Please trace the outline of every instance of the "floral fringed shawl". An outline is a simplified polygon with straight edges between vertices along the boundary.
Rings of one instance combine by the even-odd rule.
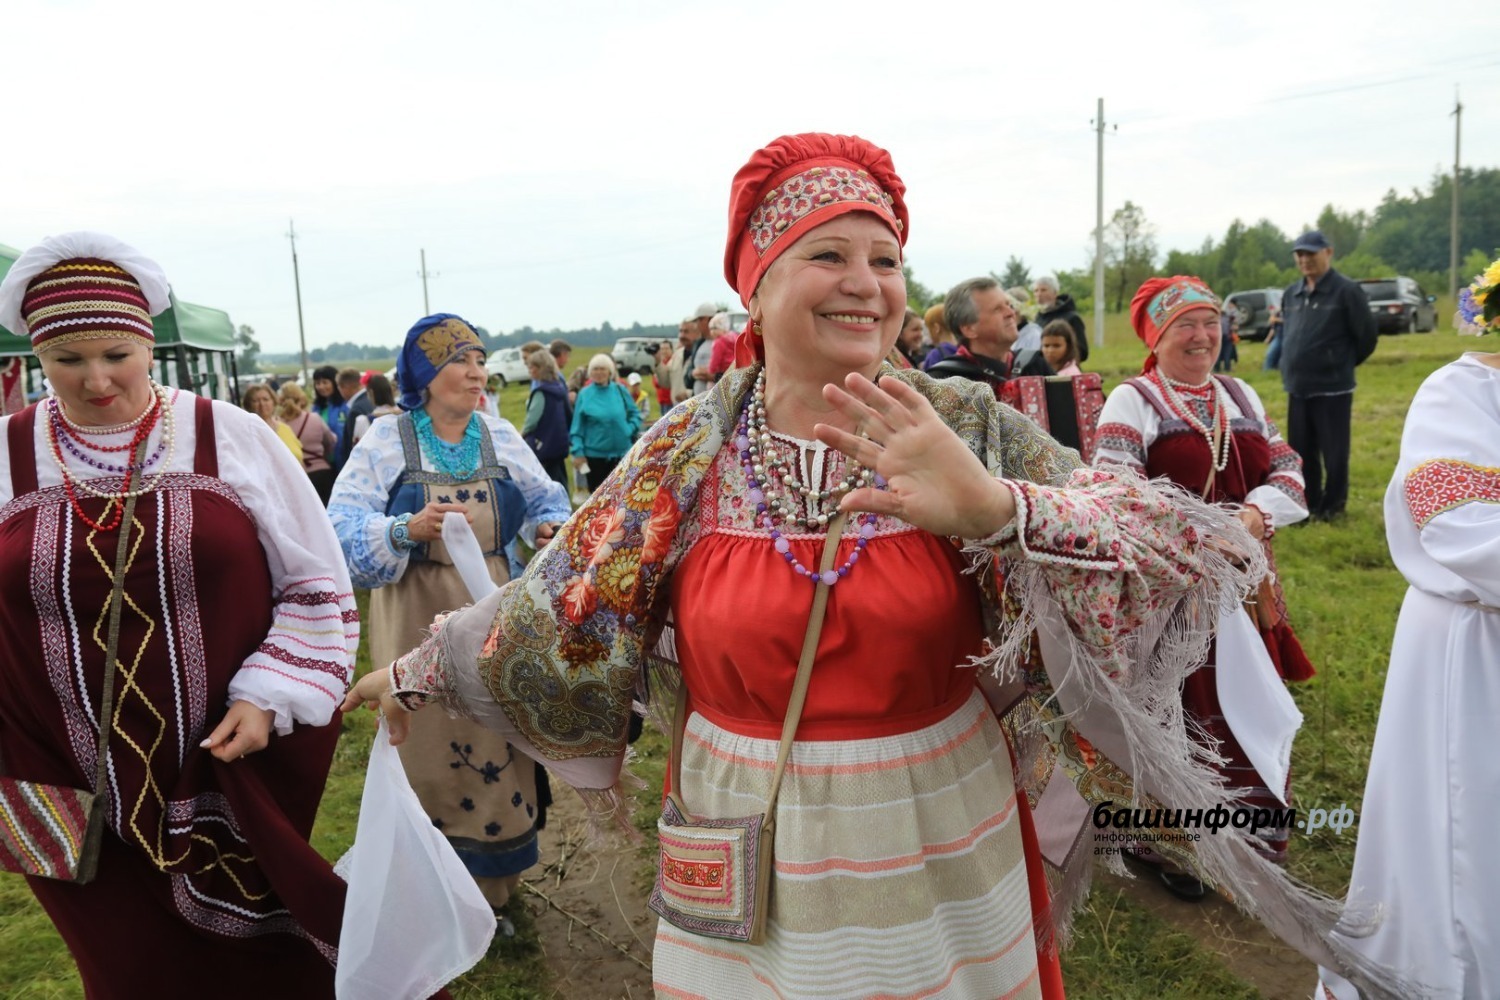
[[[1178,693],[1184,676],[1203,659],[1219,609],[1236,607],[1266,571],[1264,556],[1234,515],[1161,481],[1146,482],[1127,469],[1090,469],[981,384],[883,368],[921,392],[976,456],[1015,492],[1019,514],[995,537],[964,541],[982,590],[991,648],[980,676],[1017,756],[1017,783],[1033,807],[1052,892],[1053,925],[1065,940],[1073,909],[1085,898],[1093,861],[1094,810],[1213,810],[1227,797],[1210,749],[1187,728]],[[741,405],[759,370],[754,367],[730,371],[711,392],[676,407],[649,429],[612,475],[517,578],[490,599],[438,621],[428,642],[394,664],[393,689],[409,707],[431,700],[504,731],[513,744],[544,762],[600,811],[622,808],[618,785],[632,700],[670,711],[678,675],[667,616],[671,574],[694,540],[691,518],[706,471],[732,436]],[[1309,891],[1257,855],[1248,831],[1227,826],[1151,845],[1210,882],[1315,962],[1345,970],[1360,984],[1387,978],[1329,939],[1342,905]],[[1361,923],[1346,916],[1341,932],[1357,936]],[[1376,985],[1366,995],[1392,996]]]

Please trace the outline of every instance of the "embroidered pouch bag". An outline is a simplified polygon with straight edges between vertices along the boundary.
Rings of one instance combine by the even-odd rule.
[[[817,585],[764,814],[728,819],[695,818],[681,800],[681,757],[687,713],[685,684],[678,687],[669,773],[671,787],[658,822],[659,855],[657,877],[649,902],[650,908],[670,924],[695,934],[753,944],[764,942],[774,861],[775,812],[779,790],[805,700],[828,597],[828,584]],[[820,568],[826,572],[833,566],[846,517],[842,512],[830,522]]]

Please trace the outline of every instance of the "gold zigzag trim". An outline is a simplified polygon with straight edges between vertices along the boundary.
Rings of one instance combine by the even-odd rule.
[[[35,327],[56,316],[88,312],[123,313],[150,324],[150,314],[142,307],[128,303],[109,300],[69,300],[71,301],[46,306],[28,313],[26,317],[28,326]]]
[[[56,275],[44,274],[33,281],[28,287],[28,295],[34,295],[46,291],[55,287],[76,284],[103,285],[111,285],[133,290],[140,291],[140,284],[129,276],[118,278],[99,275]]]
[[[147,624],[147,631],[128,666],[117,659],[116,668],[123,683],[116,700],[112,729],[144,762],[147,780],[131,809],[128,826],[136,841],[159,870],[165,871],[180,864],[189,856],[193,842],[209,845],[215,858],[191,874],[203,874],[218,868],[232,881],[242,898],[248,901],[260,901],[271,895],[271,890],[255,894],[249,890],[231,864],[256,865],[254,855],[226,853],[215,840],[198,833],[190,834],[188,844],[177,858],[168,858],[165,840],[166,821],[159,823],[153,837],[141,829],[139,821],[142,809],[153,800],[164,817],[167,799],[159,787],[150,763],[165,741],[168,727],[165,715],[152,704],[137,681],[142,659],[156,628],[156,623],[126,590],[123,596],[124,603]],[[120,728],[119,721],[128,693],[134,693],[157,722],[157,733],[146,751]],[[144,527],[137,518],[132,518],[133,544],[126,561],[126,573],[134,565],[144,539]],[[95,544],[100,532],[91,529],[85,544],[107,576],[114,570]],[[102,651],[107,651],[107,644],[101,640],[101,632],[108,618],[107,602],[95,623],[93,638]],[[121,501],[110,501],[102,516],[108,516],[113,503]]]
[[[233,882],[245,900],[258,901],[266,898],[271,895],[273,890],[268,889],[264,892],[258,894],[250,892],[228,862],[236,862],[252,866],[257,864],[253,855],[225,854],[216,842],[200,834],[193,834],[191,839],[207,844],[215,851],[215,861],[199,871],[206,872],[218,867]]]
[[[107,262],[83,263],[59,262],[43,272],[43,276],[58,271],[96,271],[114,274],[129,274],[126,270],[116,265]]]
[[[140,828],[140,813],[152,799],[160,810],[165,811],[166,799],[158,785],[150,764],[165,739],[168,726],[167,717],[149,699],[136,679],[146,649],[156,629],[156,623],[126,590],[122,596],[124,605],[147,624],[147,630],[128,666],[117,657],[115,666],[118,682],[113,716],[109,721],[111,731],[143,761],[146,779],[129,812],[127,827],[155,865],[162,869],[186,858],[186,852],[174,861],[166,857],[164,824],[159,824],[153,834]],[[120,726],[120,719],[132,692],[156,722],[156,732],[147,751]],[[132,544],[126,560],[125,573],[134,565],[144,539],[144,529],[139,519],[132,517]],[[98,531],[92,529],[86,538],[86,545],[107,577],[112,577],[113,567],[97,548]],[[107,651],[107,643],[102,633],[108,621],[108,606],[106,602],[96,619],[92,636],[100,651]],[[105,506],[104,517],[110,510],[120,500],[112,500]]]

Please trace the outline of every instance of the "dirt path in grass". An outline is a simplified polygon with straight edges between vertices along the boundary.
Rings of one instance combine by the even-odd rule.
[[[552,973],[554,1000],[645,1000],[653,995],[649,969],[656,918],[647,907],[649,853],[620,842],[589,846],[582,802],[564,790],[549,814],[548,828],[541,833],[542,862],[527,875],[526,904],[535,916],[540,942]],[[1216,895],[1196,904],[1181,902],[1164,891],[1147,875],[1129,880],[1101,872],[1096,875],[1096,891],[1117,890],[1157,918],[1186,933],[1219,958],[1227,969],[1259,990],[1266,1000],[1302,1000],[1310,995],[1316,981],[1316,967]]]
[[[541,864],[526,874],[525,900],[536,921],[540,942],[553,977],[554,1000],[646,1000],[653,995],[649,969],[656,918],[645,905],[649,884],[643,871],[651,859],[640,849],[622,841],[589,845],[582,801],[567,789],[559,789],[556,804],[549,809],[547,828],[540,833]]]
[[[1266,1000],[1304,1000],[1312,994],[1317,982],[1317,967],[1278,939],[1256,921],[1246,916],[1221,897],[1211,894],[1201,902],[1191,903],[1179,900],[1160,886],[1150,874],[1144,873],[1132,879],[1101,872],[1095,874],[1095,889],[1116,888],[1133,902],[1156,917],[1192,937],[1206,950],[1216,955],[1227,970],[1258,989]]]

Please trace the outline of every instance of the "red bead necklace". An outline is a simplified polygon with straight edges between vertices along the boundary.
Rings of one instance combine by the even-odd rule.
[[[83,508],[74,486],[73,478],[67,469],[58,438],[57,424],[63,421],[47,420],[49,446],[62,474],[64,490],[75,513],[88,526],[101,533],[112,532],[118,528],[123,518],[124,507],[123,496],[109,499],[113,506],[113,514],[106,523],[99,523],[90,518]],[[153,403],[140,421],[128,445],[111,447],[95,445],[80,441],[99,451],[126,451],[133,455],[149,435],[159,418],[161,407],[160,397],[153,395]],[[129,489],[129,471],[124,486]],[[70,436],[78,437],[69,429]]]
[[[82,429],[75,426],[59,411],[60,420],[55,422],[62,425],[63,432],[74,442],[93,451],[107,453],[131,452],[139,442],[139,427],[154,422],[155,417],[154,412],[159,404],[153,404],[143,416],[137,427],[137,433],[130,442],[122,445],[104,445],[91,440],[92,435],[85,433]]]

